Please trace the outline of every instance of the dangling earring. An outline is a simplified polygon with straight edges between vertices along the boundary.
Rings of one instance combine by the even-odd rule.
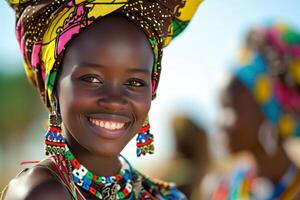
[[[278,135],[275,127],[274,126],[274,125],[267,121],[264,121],[261,125],[261,126],[258,133],[258,138],[261,145],[264,149],[266,153],[270,156],[274,155],[276,153],[278,146]]]
[[[140,157],[141,155],[152,154],[154,153],[153,136],[154,135],[150,133],[150,126],[148,118],[148,116],[144,123],[142,128],[139,131],[136,139],[137,151],[137,157]]]
[[[48,130],[45,135],[45,154],[48,156],[57,156],[64,155],[65,151],[65,140],[62,134],[62,127],[61,129],[62,120],[61,116],[58,111],[58,103],[56,98],[54,94],[53,99],[54,103],[51,114],[49,114],[49,126]]]

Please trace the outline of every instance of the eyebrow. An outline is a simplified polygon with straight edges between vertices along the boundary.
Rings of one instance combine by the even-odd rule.
[[[96,68],[100,67],[102,68],[105,66],[93,63],[84,62],[80,62],[80,63],[75,65],[75,66],[80,67],[98,67]]]
[[[128,72],[137,73],[141,73],[147,75],[151,73],[148,69],[134,68],[132,68],[128,70]]]

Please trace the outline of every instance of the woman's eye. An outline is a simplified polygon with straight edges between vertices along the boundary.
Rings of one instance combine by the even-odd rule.
[[[129,83],[125,84],[131,87],[142,87],[146,85],[145,82],[144,82],[141,80],[132,80],[128,81],[128,82]]]
[[[93,83],[102,83],[102,82],[99,77],[91,76],[86,76],[84,77],[83,77],[80,79],[86,82]]]

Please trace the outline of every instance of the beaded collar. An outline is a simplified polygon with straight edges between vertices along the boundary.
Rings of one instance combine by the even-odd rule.
[[[87,191],[97,198],[100,199],[107,199],[109,196],[109,199],[129,199],[133,194],[133,171],[129,163],[125,158],[121,156],[119,157],[120,163],[120,168],[118,172],[113,176],[99,176],[95,175],[82,165],[75,157],[68,147],[66,147],[65,157],[67,161],[69,161],[71,165],[71,171],[73,180],[76,185],[81,188]]]

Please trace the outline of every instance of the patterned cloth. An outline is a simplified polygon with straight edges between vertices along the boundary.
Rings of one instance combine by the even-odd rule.
[[[300,122],[299,118],[300,110],[300,34],[287,25],[279,23],[271,26],[261,28],[257,28],[250,32],[245,47],[242,52],[241,66],[236,70],[235,75],[252,93],[256,101],[260,107],[267,120],[272,123],[276,127],[281,138],[286,138],[292,136],[300,136]]]
[[[53,105],[52,94],[55,84],[57,72],[60,66],[65,48],[70,41],[85,28],[102,17],[112,13],[117,13],[126,16],[145,32],[153,49],[155,63],[153,67],[152,82],[152,89],[153,99],[156,95],[156,91],[160,75],[161,67],[162,49],[170,43],[170,41],[183,31],[188,24],[202,0],[159,0],[155,1],[151,0],[56,0],[7,0],[10,5],[15,9],[17,21],[16,24],[16,35],[24,61],[24,65],[26,73],[29,79],[39,91],[43,101],[50,110]]]

